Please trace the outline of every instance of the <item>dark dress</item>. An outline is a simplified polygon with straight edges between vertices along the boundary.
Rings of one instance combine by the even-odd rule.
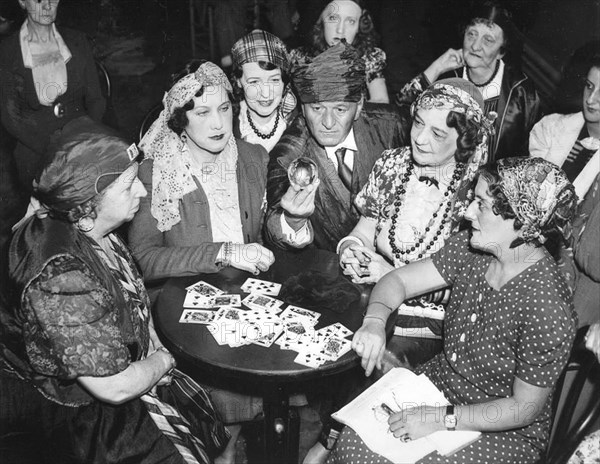
[[[567,361],[576,330],[576,320],[568,288],[553,258],[548,254],[496,291],[490,287],[484,276],[492,256],[472,252],[468,246],[468,232],[464,231],[449,239],[445,247],[432,257],[434,265],[447,282],[453,285],[452,294],[446,313],[444,347],[442,352],[418,369],[428,377],[452,404],[463,405],[490,401],[511,396],[515,376],[527,383],[539,387],[553,387]],[[550,427],[551,394],[539,416],[528,426],[519,429],[494,433],[484,433],[478,441],[466,448],[446,458],[435,452],[423,458],[419,463],[505,463],[524,464],[537,462],[546,446]],[[330,463],[388,463],[388,460],[370,451],[351,429],[345,428]],[[499,411],[489,409],[491,421]]]
[[[63,117],[57,117],[52,106],[44,106],[39,102],[33,77],[32,70],[25,67],[22,56],[19,29],[0,43],[0,118],[4,127],[18,142],[14,154],[15,162],[21,187],[29,194],[32,189],[31,183],[44,161],[43,157],[52,133],[61,128],[72,119],[86,114],[98,121],[102,119],[106,105],[100,86],[95,62],[91,47],[87,38],[83,33],[65,28],[57,28],[72,56],[66,64],[68,86],[66,92],[54,101],[62,104],[65,111]]]
[[[146,356],[149,346],[149,301],[141,278],[125,245],[114,235],[110,240],[118,263],[108,265],[99,246],[71,225],[50,218],[40,219],[34,217],[18,229],[11,244],[10,257],[10,275],[19,295],[19,302],[12,311],[5,310],[2,315],[3,331],[2,362],[19,377],[23,389],[32,385],[31,400],[37,406],[36,415],[28,430],[34,434],[37,443],[43,443],[56,454],[55,462],[98,463],[186,463],[177,447],[179,438],[166,435],[151,417],[148,404],[141,396],[119,405],[105,404],[92,396],[76,381],[79,376],[103,377],[118,374]],[[206,452],[200,450],[198,462],[210,462]]]

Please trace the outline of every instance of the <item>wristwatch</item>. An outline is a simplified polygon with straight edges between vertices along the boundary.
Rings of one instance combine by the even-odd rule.
[[[448,431],[455,431],[457,424],[457,417],[454,413],[454,406],[449,404],[446,408],[446,413],[444,417],[444,424]]]

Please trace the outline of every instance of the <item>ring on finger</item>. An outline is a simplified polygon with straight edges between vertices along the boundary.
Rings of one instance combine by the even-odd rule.
[[[411,439],[407,432],[406,434],[401,435],[400,438],[402,442],[406,442],[411,441]]]

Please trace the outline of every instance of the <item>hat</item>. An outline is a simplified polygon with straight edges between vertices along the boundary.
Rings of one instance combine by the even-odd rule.
[[[359,102],[363,96],[366,86],[366,80],[365,63],[356,49],[342,40],[341,42],[323,52],[305,63],[299,64],[292,77],[297,92],[302,103],[310,103],[332,101]]]
[[[289,68],[289,56],[285,45],[281,39],[271,33],[257,29],[238,40],[232,47],[232,56],[234,68],[241,68],[243,64],[262,61],[270,63],[287,72]]]
[[[34,184],[34,196],[49,209],[60,212],[67,212],[91,199],[107,187],[135,161],[139,161],[141,156],[135,145],[129,145],[111,129],[85,116],[71,121],[54,134],[47,151],[49,160]]]

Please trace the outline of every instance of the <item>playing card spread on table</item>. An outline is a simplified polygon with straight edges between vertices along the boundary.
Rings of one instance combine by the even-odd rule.
[[[342,324],[338,322],[328,326],[322,328],[317,331],[317,333],[323,334],[328,337],[335,336],[341,338],[345,338],[354,333]]]
[[[315,368],[320,366],[327,361],[320,353],[311,351],[304,352],[299,352],[294,361],[299,364],[309,367]]]
[[[204,281],[200,281],[196,283],[185,288],[189,292],[194,292],[202,296],[207,297],[211,297],[217,295],[225,293],[216,287]]]
[[[320,313],[296,306],[288,305],[287,308],[279,315],[283,319],[292,319],[303,318],[310,321],[314,326],[320,316]]]
[[[283,305],[283,302],[272,297],[260,294],[249,294],[242,302],[244,305],[252,309],[262,310],[273,313],[277,313],[281,311],[280,307]]]
[[[320,351],[321,355],[327,360],[335,360],[342,356],[351,350],[351,342],[345,338],[331,337],[325,340],[323,347]]]
[[[208,310],[201,310],[185,309],[182,313],[179,322],[182,323],[209,324],[214,318],[217,312]]]
[[[187,292],[183,305],[184,308],[199,309],[203,309],[226,306],[234,306],[238,307],[241,306],[241,300],[239,295],[235,294],[228,295],[222,294],[215,295],[211,297],[206,297],[194,292]]]
[[[248,278],[245,282],[241,287],[241,291],[249,293],[256,293],[266,295],[277,296],[279,293],[281,288],[281,284],[273,282],[257,279],[252,278]]]

